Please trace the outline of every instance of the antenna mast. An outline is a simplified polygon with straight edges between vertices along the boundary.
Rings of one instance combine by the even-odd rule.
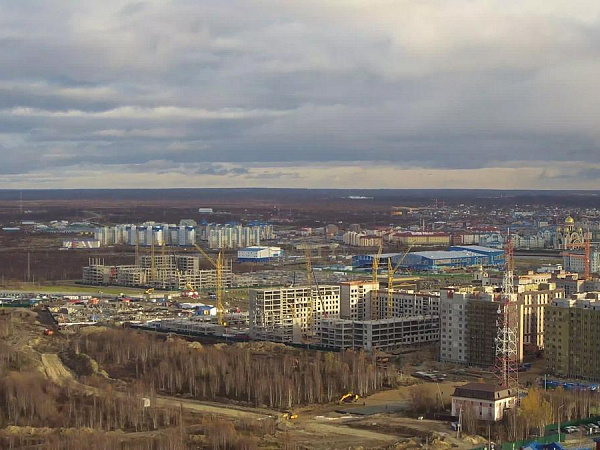
[[[518,365],[519,355],[518,348],[519,344],[518,337],[518,321],[516,297],[514,286],[514,254],[511,234],[510,229],[508,230],[505,254],[505,269],[502,293],[498,307],[498,333],[496,339],[496,370],[498,378],[498,384],[513,391],[518,396]]]

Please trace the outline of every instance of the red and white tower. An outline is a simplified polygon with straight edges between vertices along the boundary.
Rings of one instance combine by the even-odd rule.
[[[501,297],[498,303],[498,312],[496,346],[496,371],[498,378],[498,384],[511,390],[518,394],[518,370],[519,350],[518,311],[514,283],[514,259],[512,238],[509,229],[507,237],[507,241],[505,251],[505,270]]]

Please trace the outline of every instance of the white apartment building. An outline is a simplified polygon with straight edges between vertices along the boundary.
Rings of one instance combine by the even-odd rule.
[[[128,245],[151,246],[153,241],[155,246],[162,246],[163,244],[171,246],[192,246],[196,241],[196,230],[193,226],[189,226],[168,224],[157,224],[153,222],[147,222],[140,225],[123,224],[111,227],[103,227],[95,229],[95,239],[99,241],[101,246],[116,245]]]
[[[251,290],[249,297],[250,334],[252,338],[281,342],[291,342],[300,343],[305,338],[314,336],[322,318],[339,318],[340,310],[340,286],[323,285],[318,287],[303,286],[282,288]]]
[[[355,281],[348,281],[339,283],[340,289],[340,316],[342,319],[359,320],[363,320],[367,319],[365,311],[366,305],[370,300],[369,292],[379,289],[379,282],[365,281],[357,280]]]

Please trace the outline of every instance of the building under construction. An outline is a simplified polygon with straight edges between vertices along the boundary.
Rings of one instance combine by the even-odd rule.
[[[200,257],[192,255],[158,255],[150,256],[146,255],[139,257],[139,264],[114,266],[106,265],[102,259],[91,259],[88,266],[84,267],[82,280],[83,284],[94,285],[114,285],[143,288],[151,288],[169,290],[200,289],[216,289],[217,283],[217,269],[200,269]],[[223,287],[227,288],[233,285],[233,276],[231,259],[223,263],[222,273]]]
[[[251,338],[281,342],[291,342],[300,343],[314,338],[318,327],[323,318],[340,318],[340,286],[323,285],[321,286],[301,286],[282,288],[251,290],[249,297],[249,310],[250,332]]]

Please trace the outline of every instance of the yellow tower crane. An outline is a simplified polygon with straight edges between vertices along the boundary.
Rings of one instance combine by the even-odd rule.
[[[310,248],[306,245],[305,252],[305,263],[307,275],[307,284],[309,288],[309,295],[310,299],[307,317],[307,329],[309,333],[311,332],[313,327],[314,301],[312,292],[313,280],[313,274],[311,254]],[[295,315],[295,308],[294,310],[294,317]]]
[[[393,268],[391,258],[388,258],[387,289],[388,296],[387,313],[387,318],[392,318],[392,299],[393,289],[394,275],[397,270],[404,260],[409,253],[413,246],[411,244],[406,251],[394,267]]]
[[[373,259],[372,264],[372,282],[377,284],[378,280],[379,261],[381,257],[383,248],[382,242],[380,242],[377,254]],[[378,301],[377,296],[372,296],[371,303],[371,319],[375,320],[379,318],[378,305]]]
[[[156,276],[156,268],[155,241],[154,230],[152,226],[151,231],[151,276],[152,282],[155,282],[157,277]]]
[[[216,270],[216,287],[215,285],[217,304],[217,320],[219,325],[226,326],[223,316],[223,271],[224,257],[222,248],[219,251],[216,260],[207,254],[198,244],[194,244],[195,248],[207,259]]]

